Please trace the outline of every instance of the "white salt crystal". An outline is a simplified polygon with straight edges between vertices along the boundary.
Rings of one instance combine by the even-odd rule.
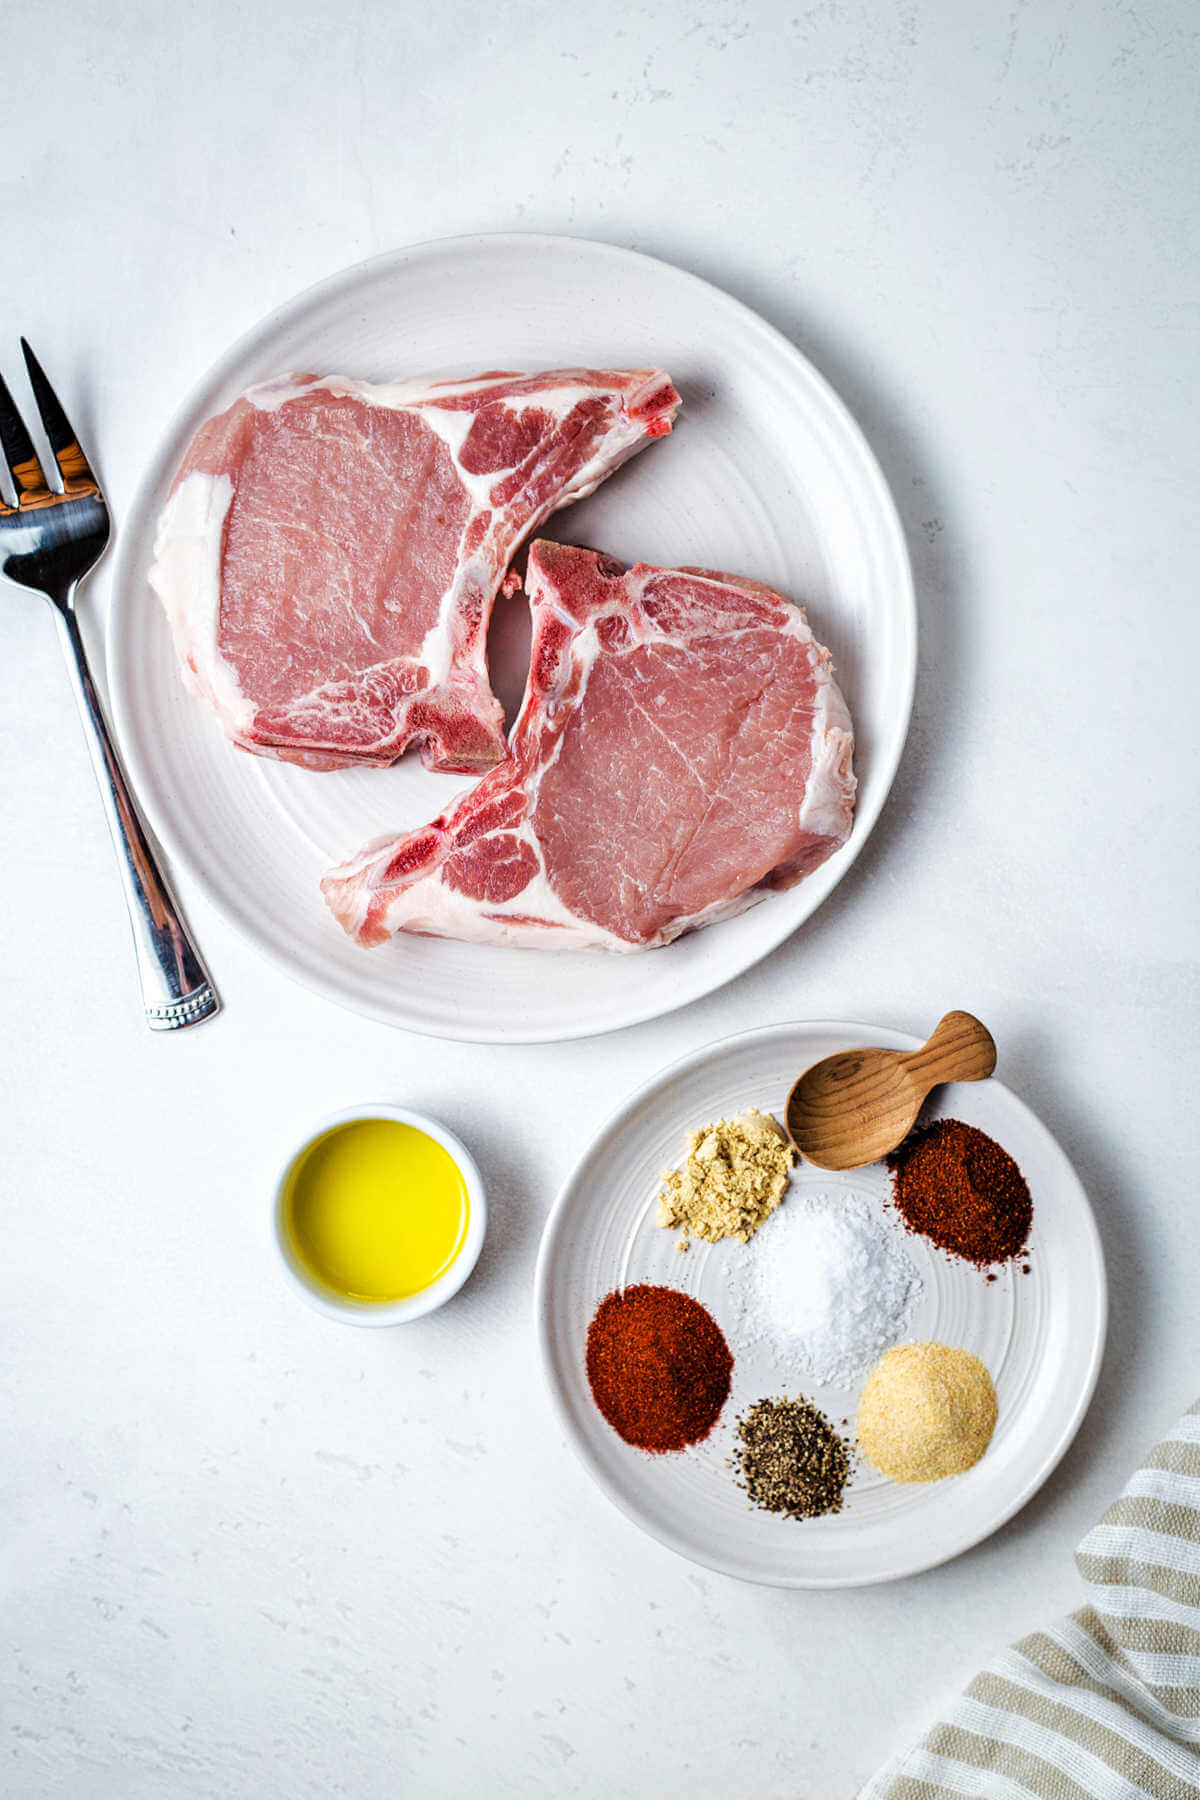
[[[907,1322],[923,1290],[922,1281],[895,1228],[889,1226],[865,1197],[848,1192],[808,1195],[792,1191],[730,1265],[730,1285],[740,1315],[735,1334],[745,1347],[770,1346],[781,1366],[797,1369],[817,1385],[848,1386],[904,1335]]]

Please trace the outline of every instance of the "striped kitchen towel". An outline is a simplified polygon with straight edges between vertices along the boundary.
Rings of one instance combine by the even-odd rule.
[[[1089,1604],[1046,1630],[1036,1632],[996,1658],[917,1745],[894,1759],[862,1789],[859,1800],[1196,1800],[1200,1795],[1200,1408],[1198,1401],[1147,1459],[1075,1554],[1089,1594]]]

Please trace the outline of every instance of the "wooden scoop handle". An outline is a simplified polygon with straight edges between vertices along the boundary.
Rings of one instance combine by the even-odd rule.
[[[971,1014],[954,1010],[943,1017],[924,1046],[904,1059],[908,1070],[930,1086],[953,1081],[975,1081],[987,1078],[994,1072],[997,1054],[993,1039],[981,1022]]]

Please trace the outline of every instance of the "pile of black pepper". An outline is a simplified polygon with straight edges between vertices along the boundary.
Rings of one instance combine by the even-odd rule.
[[[733,1454],[738,1480],[756,1506],[797,1519],[808,1519],[841,1511],[844,1491],[852,1469],[852,1451],[824,1414],[807,1400],[782,1397],[759,1400],[737,1422],[738,1442]]]

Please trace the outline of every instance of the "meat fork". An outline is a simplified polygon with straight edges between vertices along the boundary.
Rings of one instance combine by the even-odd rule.
[[[16,506],[8,505],[0,491],[0,571],[16,583],[42,593],[52,602],[91,758],[118,858],[134,939],[147,1023],[155,1031],[176,1030],[202,1021],[217,1012],[220,1002],[157,862],[113,744],[87,662],[75,612],[76,586],[100,559],[111,533],[107,506],[67,417],[27,342],[21,341],[32,390],[62,482],[61,492],[50,487],[24,422],[0,376],[0,444],[15,490]]]

